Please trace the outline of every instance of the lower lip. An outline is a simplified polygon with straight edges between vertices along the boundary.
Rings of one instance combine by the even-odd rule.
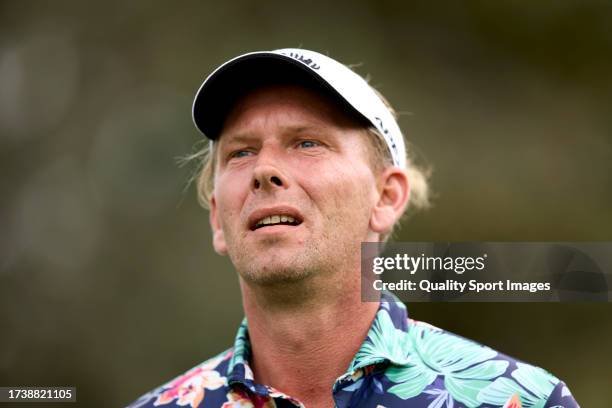
[[[301,224],[296,226],[290,225],[275,225],[263,227],[261,227],[257,229],[252,231],[253,232],[259,234],[275,234],[287,232],[292,232],[299,228]]]

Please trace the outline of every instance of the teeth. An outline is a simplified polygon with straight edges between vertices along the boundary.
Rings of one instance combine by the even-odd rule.
[[[292,217],[287,215],[273,215],[264,218],[257,222],[256,226],[264,225],[277,224],[281,222],[285,222],[294,223],[295,221],[296,220]]]

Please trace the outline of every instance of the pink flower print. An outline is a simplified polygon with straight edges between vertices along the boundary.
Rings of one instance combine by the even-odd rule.
[[[226,377],[221,377],[218,372],[210,369],[208,363],[192,370],[171,382],[169,388],[159,395],[154,404],[156,406],[168,404],[177,399],[176,404],[182,406],[188,406],[192,408],[197,408],[203,400],[206,389],[214,390],[226,384]]]

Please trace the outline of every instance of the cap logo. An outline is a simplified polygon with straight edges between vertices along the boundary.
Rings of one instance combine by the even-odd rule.
[[[382,119],[379,117],[375,117],[375,119],[378,123],[380,128],[386,136],[387,133],[388,135],[388,130],[384,125]]]
[[[379,130],[381,130],[388,144],[392,150],[394,154],[394,159],[395,161],[395,157],[399,154],[397,144],[396,146],[395,139],[390,135],[389,134],[389,130],[385,127],[383,122],[381,118],[377,116],[374,118],[378,125]]]
[[[312,69],[316,70],[320,69],[320,66],[315,63],[311,58],[308,58],[301,54],[291,52],[289,53],[282,53],[282,54],[290,57],[306,65]]]

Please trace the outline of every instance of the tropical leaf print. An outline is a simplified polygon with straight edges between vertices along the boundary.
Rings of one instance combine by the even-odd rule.
[[[507,361],[493,359],[499,353],[489,348],[449,333],[416,324],[412,326],[408,332],[404,334],[406,338],[396,343],[406,344],[402,361],[404,365],[396,365],[388,369],[385,375],[397,385],[390,387],[388,391],[403,399],[411,398],[420,394],[439,376],[443,376],[445,388],[449,391],[451,397],[471,408],[480,405],[477,396],[481,389],[490,385],[491,381],[504,373],[509,365]]]
[[[233,350],[233,354],[232,359],[230,363],[230,368],[240,363],[244,364],[246,362],[245,360],[250,354],[250,342],[248,336],[248,330],[247,321],[245,317],[242,322],[239,328],[237,333]]]
[[[377,315],[374,323],[369,332],[366,340],[355,357],[352,366],[352,370],[369,365],[375,364],[385,359],[392,361],[399,364],[408,363],[408,358],[405,353],[411,343],[407,333],[401,330],[396,329],[386,309],[380,309]]]
[[[485,388],[480,391],[477,398],[481,403],[485,403],[502,406],[510,395],[518,394],[523,407],[526,408],[543,408],[548,398],[559,380],[544,370],[527,364],[517,362],[517,369],[510,374],[515,379],[507,378],[499,378]]]
[[[454,408],[454,401],[447,390],[441,389],[433,389],[424,391],[425,394],[429,394],[430,396],[434,397],[433,401],[426,408]]]

